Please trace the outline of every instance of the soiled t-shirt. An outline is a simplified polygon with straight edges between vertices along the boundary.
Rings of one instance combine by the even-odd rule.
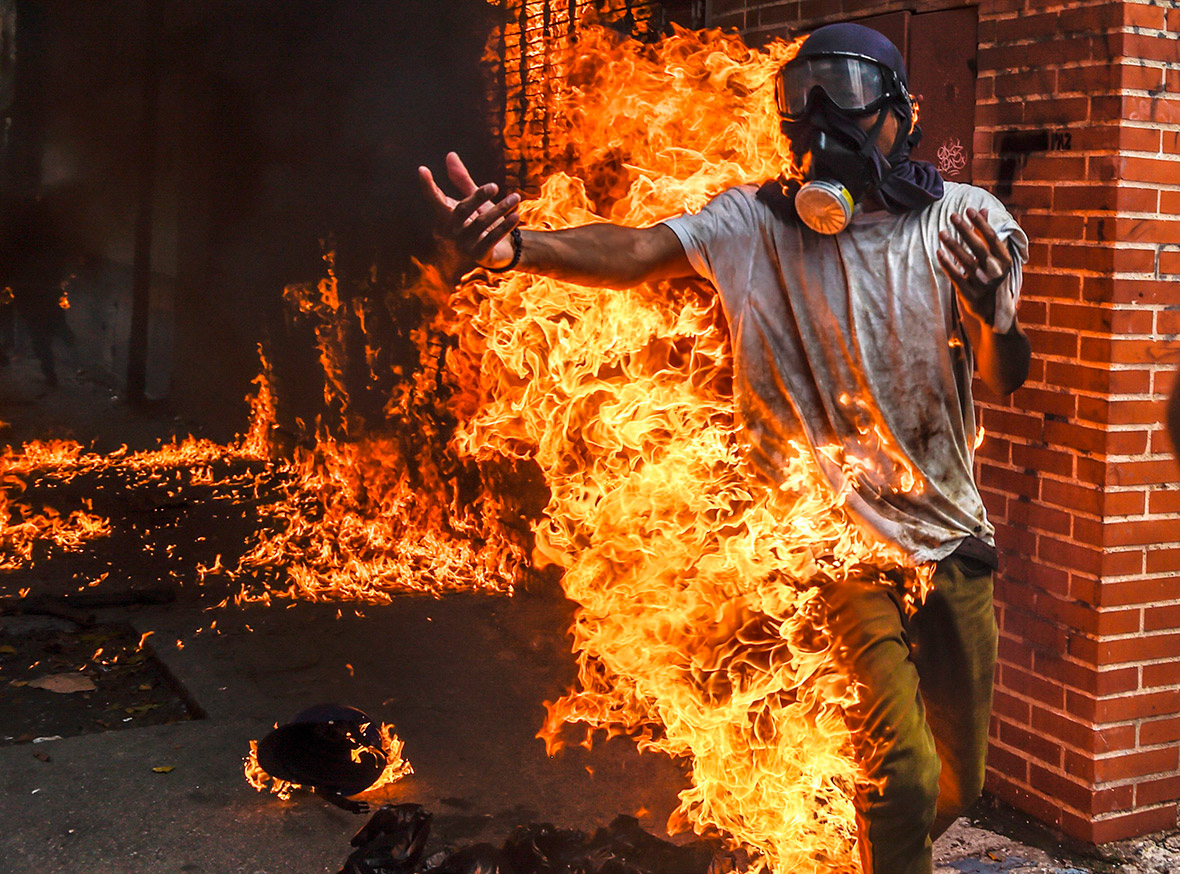
[[[758,464],[773,477],[798,444],[808,445],[833,486],[848,490],[847,505],[877,534],[897,544],[919,563],[949,556],[969,535],[994,545],[993,531],[972,474],[976,427],[971,392],[972,354],[953,285],[936,258],[940,230],[953,230],[949,215],[986,207],[989,221],[1013,254],[1015,269],[998,293],[998,307],[1012,309],[1018,296],[1028,239],[998,200],[980,188],[947,181],[943,198],[920,211],[897,215],[885,211],[856,213],[849,227],[835,236],[818,235],[797,222],[783,221],[756,197],[756,186],[733,187],[714,198],[697,215],[684,215],[665,222],[680,240],[694,269],[718,288],[732,334],[736,400]]]

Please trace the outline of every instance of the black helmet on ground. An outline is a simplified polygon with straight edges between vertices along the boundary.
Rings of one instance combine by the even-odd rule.
[[[366,714],[356,708],[337,704],[321,704],[302,710],[291,722],[272,730],[257,746],[258,763],[270,776],[333,795],[350,796],[362,792],[376,782],[386,766],[386,757],[382,749],[380,732]]]

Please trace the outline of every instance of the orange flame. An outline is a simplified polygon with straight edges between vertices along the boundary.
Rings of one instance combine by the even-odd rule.
[[[53,463],[63,457],[73,459],[82,448],[76,445],[58,446],[47,444],[30,444],[23,455],[14,455],[10,450],[0,455],[0,570],[12,570],[31,563],[37,542],[46,542],[68,552],[77,552],[89,541],[110,535],[109,521],[92,513],[79,510],[64,516],[49,506],[38,514],[27,505],[13,500],[12,495],[24,491],[25,483],[17,474],[35,467]]]
[[[410,379],[397,379],[384,406],[384,425],[368,425],[349,394],[349,349],[357,335],[367,340],[368,302],[359,297],[348,298],[334,272],[332,252],[324,256],[329,276],[315,284],[287,287],[285,297],[315,328],[325,380],[323,401],[339,420],[338,435],[321,421],[313,449],[297,446],[277,465],[276,474],[285,484],[283,498],[266,508],[267,526],[234,568],[206,568],[203,574],[220,570],[232,577],[247,577],[234,601],[269,603],[274,596],[322,601],[345,600],[381,603],[403,593],[439,594],[456,591],[509,592],[528,567],[528,553],[503,498],[490,487],[491,473],[448,450],[446,421],[467,403],[458,391],[444,391],[444,383],[458,384],[459,379],[443,372],[443,353],[451,312],[446,303],[451,290],[437,269],[423,267],[417,284],[401,293],[424,302],[434,317],[410,333],[420,360]],[[252,403],[252,423],[240,451],[271,456],[276,409],[269,387],[265,372]],[[376,373],[377,351],[365,346],[371,383],[389,375]],[[283,567],[283,584],[253,575]]]
[[[264,460],[285,493],[266,509],[268,526],[236,566],[200,569],[243,577],[281,566],[284,580],[244,581],[238,601],[268,601],[273,597],[378,602],[404,592],[509,591],[529,566],[528,538],[518,530],[523,513],[498,477],[536,468],[547,487],[547,506],[530,517],[533,561],[561,566],[566,593],[580,605],[573,630],[580,686],[549,706],[541,736],[556,751],[568,726],[633,735],[641,747],[683,759],[691,780],[672,825],[720,835],[767,870],[827,873],[856,871],[852,796],[861,779],[840,712],[857,692],[832,666],[815,596],[823,579],[906,574],[918,599],[927,579],[891,547],[870,537],[847,515],[843,491],[828,485],[805,446],[786,462],[781,486],[768,485],[746,463],[747,447],[735,413],[728,337],[714,293],[701,282],[678,281],[619,293],[515,274],[496,278],[476,270],[453,295],[438,270],[426,268],[409,294],[423,302],[428,320],[411,334],[419,366],[393,387],[384,411],[389,427],[372,428],[349,394],[349,340],[365,336],[372,311],[337,278],[330,252],[324,281],[287,289],[287,299],[316,329],[331,421],[317,424],[315,447],[276,448],[276,408],[264,357],[249,433],[230,447],[189,438],[152,452],[97,456],[74,444],[33,444],[0,459],[0,509],[9,521],[21,476],[51,467],[60,478],[108,465],[140,471],[187,465],[193,482],[207,482],[219,459]],[[777,128],[771,77],[795,48],[778,42],[752,52],[733,34],[678,32],[654,48],[625,42],[604,30],[586,28],[572,49],[526,58],[527,76],[557,72],[507,138],[528,146],[541,135],[551,170],[521,212],[530,228],[558,228],[604,220],[644,226],[703,204],[731,185],[790,172],[790,153]],[[823,451],[845,468],[847,490],[865,466],[887,460],[899,489],[920,488],[920,481],[891,455],[886,432],[870,421],[862,430],[873,452],[860,459],[833,448]],[[0,561],[28,561],[13,524],[2,521]],[[266,787],[251,746],[244,769],[253,786]],[[365,350],[370,377],[379,379],[377,353]]]
[[[249,743],[250,748],[249,752],[243,760],[243,770],[245,778],[248,784],[259,792],[269,791],[283,800],[288,800],[292,792],[301,787],[297,784],[272,777],[262,768],[257,759],[257,741],[252,739]]]
[[[550,706],[541,737],[556,751],[565,724],[581,724],[587,744],[594,729],[635,736],[640,746],[686,760],[692,781],[671,824],[722,835],[772,871],[855,871],[853,793],[861,778],[840,713],[857,691],[833,669],[816,603],[817,583],[851,574],[872,578],[896,571],[910,575],[913,597],[920,597],[924,575],[855,524],[803,445],[787,463],[781,488],[766,484],[749,466],[730,391],[730,353],[714,294],[697,282],[666,283],[624,292],[593,289],[520,274],[494,278],[477,270],[459,291],[455,305],[464,325],[451,369],[480,374],[479,402],[455,438],[457,447],[477,458],[528,457],[543,471],[552,498],[535,530],[537,559],[563,566],[565,592],[580,605],[573,632],[581,686]],[[753,52],[732,35],[678,31],[653,50],[595,30],[582,30],[569,71],[569,88],[550,104],[550,136],[564,166],[541,181],[540,196],[520,207],[526,227],[559,228],[606,220],[639,227],[693,209],[731,185],[776,177],[790,167],[788,147],[777,129],[771,78],[795,47],[777,43]],[[851,482],[872,457],[854,458],[832,449]],[[894,472],[899,490],[921,487],[912,470],[900,464]],[[866,441],[893,455],[879,426],[865,426]]]
[[[0,455],[0,570],[11,570],[30,564],[37,541],[46,542],[66,551],[78,551],[88,542],[111,534],[111,521],[87,511],[74,511],[64,516],[49,506],[39,513],[12,498],[26,490],[26,478],[45,475],[64,483],[90,471],[118,469],[154,475],[165,469],[187,467],[203,470],[214,461],[230,459],[254,459],[253,448],[242,445],[223,446],[208,440],[187,437],[148,451],[128,452],[126,447],[105,455],[87,451],[78,443],[66,440],[32,441],[23,445],[18,452],[7,446]]]

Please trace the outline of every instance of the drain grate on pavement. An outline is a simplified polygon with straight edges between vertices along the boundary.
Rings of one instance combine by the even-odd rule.
[[[5,617],[0,623],[0,746],[31,742],[41,738],[70,736],[162,724],[200,718],[204,715],[155,656],[144,638],[127,624],[112,624],[77,627],[73,623],[29,617]]]

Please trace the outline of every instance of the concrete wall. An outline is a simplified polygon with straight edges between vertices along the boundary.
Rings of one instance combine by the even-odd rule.
[[[285,284],[319,279],[324,273],[322,240],[333,240],[342,273],[367,279],[376,264],[380,288],[389,288],[430,247],[429,214],[417,190],[415,167],[423,161],[439,166],[446,149],[460,149],[484,177],[494,175],[498,164],[484,117],[484,84],[479,63],[491,13],[483,0],[399,0],[310,0],[298,3],[234,0],[96,3],[91,0],[51,0],[29,4],[36,14],[41,68],[35,89],[44,131],[38,162],[63,239],[87,263],[71,288],[70,324],[78,340],[72,360],[118,387],[125,381],[135,223],[140,197],[145,31],[158,63],[157,145],[152,183],[151,307],[147,385],[148,397],[166,398],[194,427],[223,438],[245,427],[245,396],[259,368],[258,343],[269,343],[293,410],[311,414],[322,388],[309,330],[292,323],[280,300]]]

